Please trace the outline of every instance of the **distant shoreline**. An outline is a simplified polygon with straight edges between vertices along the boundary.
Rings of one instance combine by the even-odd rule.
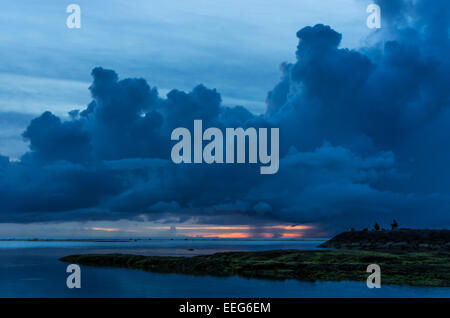
[[[23,242],[125,242],[148,241],[170,240],[177,241],[281,241],[294,241],[305,242],[324,241],[328,238],[212,238],[192,237],[186,238],[182,237],[176,238],[150,237],[148,238],[0,238],[0,242],[8,242],[12,241]]]

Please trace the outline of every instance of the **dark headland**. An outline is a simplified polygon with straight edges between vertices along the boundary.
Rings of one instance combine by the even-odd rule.
[[[130,268],[160,273],[172,273],[198,275],[229,276],[237,275],[250,278],[273,279],[277,280],[294,279],[305,281],[365,281],[369,275],[366,271],[368,264],[378,264],[381,268],[383,284],[393,284],[417,286],[450,287],[450,230],[400,230],[391,231],[354,231],[341,233],[320,246],[333,249],[319,250],[279,250],[256,252],[229,252],[187,257],[144,256],[127,254],[89,254],[73,255],[62,257],[61,261],[83,265]]]
[[[346,249],[376,250],[381,251],[446,251],[450,252],[450,230],[424,230],[402,229],[397,230],[361,231],[354,231],[344,232],[335,236],[331,239],[319,246],[325,248]]]

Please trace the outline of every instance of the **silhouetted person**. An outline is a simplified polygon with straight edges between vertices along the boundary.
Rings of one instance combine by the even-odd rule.
[[[392,224],[391,225],[392,230],[395,230],[398,226],[398,224],[396,220],[394,219]]]
[[[374,226],[374,230],[377,231],[379,231],[380,227],[380,226],[377,221]]]

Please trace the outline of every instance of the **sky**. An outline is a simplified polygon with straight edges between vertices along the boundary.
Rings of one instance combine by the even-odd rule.
[[[8,3],[0,12],[0,174],[0,236],[97,236],[101,235],[128,236],[162,235],[238,237],[280,237],[284,238],[324,236],[353,227],[370,227],[376,220],[387,227],[394,217],[403,226],[449,227],[450,182],[448,163],[449,79],[449,6],[446,1],[378,0],[382,19],[382,29],[369,29],[366,24],[368,0],[201,1],[47,1],[43,3],[23,0]],[[203,119],[204,125],[215,127],[280,127],[280,171],[273,176],[260,176],[254,166],[176,166],[170,160],[170,131],[177,126],[190,127],[194,119]],[[66,6],[72,3],[80,4],[81,29],[69,29],[66,25]]]
[[[301,26],[328,22],[348,32],[343,44],[349,47],[356,47],[369,30],[365,27],[365,6],[352,0],[322,1],[318,4],[311,0],[297,1],[283,0],[275,4],[271,1],[206,1],[202,0],[176,1],[114,1],[77,1],[82,11],[82,28],[76,30],[67,28],[65,22],[68,15],[65,10],[70,1],[46,1],[42,3],[31,1],[16,1],[7,5],[0,14],[0,26],[2,57],[0,84],[3,110],[37,113],[50,109],[60,116],[75,107],[81,107],[89,102],[90,70],[96,66],[113,69],[124,77],[142,77],[152,81],[159,89],[166,92],[175,87],[184,90],[191,89],[194,84],[207,83],[221,91],[224,99],[232,105],[239,103],[256,112],[263,113],[265,95],[278,79],[278,66],[280,62],[294,59],[292,48],[296,45],[295,33]]]

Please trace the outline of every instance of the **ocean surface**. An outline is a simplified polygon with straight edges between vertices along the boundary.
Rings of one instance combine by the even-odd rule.
[[[198,239],[182,240],[154,239],[152,240],[128,240],[124,242],[68,241],[0,241],[0,297],[450,297],[450,288],[432,288],[384,285],[379,289],[368,289],[365,282],[300,282],[295,280],[277,281],[236,277],[220,277],[149,273],[144,271],[116,268],[105,268],[81,266],[81,289],[69,289],[66,285],[66,271],[67,263],[60,262],[58,258],[71,254],[92,253],[130,253],[143,255],[190,256],[228,251],[256,251],[276,249],[314,249],[324,240],[232,240],[218,239],[214,240]]]

